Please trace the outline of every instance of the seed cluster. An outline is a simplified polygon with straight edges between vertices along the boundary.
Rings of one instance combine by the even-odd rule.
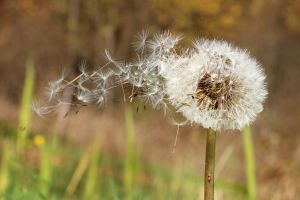
[[[197,86],[196,95],[195,95],[198,101],[200,106],[206,106],[211,109],[222,109],[226,108],[231,105],[232,99],[232,91],[234,87],[233,81],[228,77],[223,78],[219,79],[217,74],[211,74],[205,73],[204,75],[199,81]]]

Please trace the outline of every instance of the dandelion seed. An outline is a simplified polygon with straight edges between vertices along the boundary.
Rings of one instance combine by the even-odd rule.
[[[32,103],[32,107],[31,107],[34,113],[35,112],[38,116],[43,117],[48,114],[54,111],[56,107],[57,106],[42,106],[38,101],[35,101]]]
[[[117,71],[113,72],[117,75],[119,75],[123,73],[126,73],[126,70],[128,66],[125,64],[119,61],[117,61],[114,59],[112,57],[108,50],[105,50],[105,53],[106,57],[110,63],[114,64],[114,65],[117,69]]]
[[[87,71],[87,68],[86,61],[82,61],[79,67],[79,71],[81,72],[82,76],[87,77],[89,77],[89,75]]]
[[[88,90],[79,90],[81,91],[77,94],[76,98],[80,101],[84,103],[91,103],[95,100],[95,96],[94,93]]]
[[[48,101],[51,101],[55,99],[59,98],[59,94],[62,90],[64,78],[62,77],[60,77],[60,78],[54,81],[50,81],[48,84],[48,87],[46,87],[46,94]]]
[[[183,38],[179,35],[174,35],[172,34],[168,31],[165,32],[161,34],[156,34],[153,39],[149,41],[149,45],[148,46],[153,52],[154,53],[158,53],[158,54],[166,52],[168,52],[175,47],[175,45]],[[161,56],[165,56],[163,55],[161,54]]]
[[[144,53],[144,49],[146,45],[147,40],[149,36],[149,31],[145,30],[143,30],[143,31],[137,34],[136,36],[136,40],[133,44],[134,47],[136,51],[141,51],[139,52]]]

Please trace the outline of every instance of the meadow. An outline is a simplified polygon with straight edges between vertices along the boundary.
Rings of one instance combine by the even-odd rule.
[[[31,108],[33,96],[35,75],[33,62],[27,62],[27,71],[22,94],[18,128],[1,123],[1,156],[0,183],[1,199],[203,199],[203,171],[194,167],[192,163],[185,162],[177,163],[173,166],[165,166],[159,163],[155,164],[144,161],[136,145],[135,117],[141,117],[145,120],[146,110],[137,112],[136,108],[140,102],[124,106],[124,115],[125,125],[121,131],[124,135],[123,155],[118,155],[108,151],[102,151],[103,139],[101,128],[94,134],[89,134],[91,138],[82,145],[75,144],[67,141],[52,129],[47,134],[33,131],[31,127],[33,114]],[[242,183],[235,182],[220,178],[216,179],[216,199],[255,199],[256,191],[255,159],[253,153],[253,146],[250,126],[246,127],[243,133],[243,138],[240,142],[243,146],[245,162],[244,174],[246,181]],[[217,173],[221,172],[225,165],[229,164],[229,160],[234,160],[231,149],[226,148],[217,164]],[[174,147],[173,152],[171,146],[173,142],[170,140],[169,157],[176,157],[176,151],[180,151],[180,148]]]

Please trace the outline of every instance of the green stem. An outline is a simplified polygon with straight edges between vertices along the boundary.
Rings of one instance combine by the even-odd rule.
[[[256,185],[255,166],[255,161],[253,147],[253,143],[251,134],[251,130],[249,126],[246,126],[243,131],[244,150],[245,152],[246,172],[247,179],[248,199],[250,200],[254,200],[256,195]]]
[[[17,152],[20,154],[26,143],[26,141],[27,135],[31,127],[31,112],[32,114],[31,108],[32,96],[34,88],[35,74],[34,65],[33,61],[29,59],[26,64],[26,73],[22,95],[19,118],[19,126],[17,138]]]
[[[207,134],[206,147],[206,152],[205,171],[204,184],[205,188],[204,197],[205,200],[213,200],[214,198],[214,174],[215,162],[215,158],[216,138],[216,132],[210,129],[209,129]]]

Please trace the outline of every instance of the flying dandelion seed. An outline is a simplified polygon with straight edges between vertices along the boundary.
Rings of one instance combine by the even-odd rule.
[[[39,101],[34,101],[32,104],[32,108],[33,112],[35,112],[39,117],[43,117],[48,114],[54,111],[55,111],[57,106],[49,106],[41,105]]]
[[[146,45],[147,39],[149,36],[149,31],[145,30],[143,30],[143,31],[137,34],[136,37],[136,42],[133,43],[133,47],[134,47],[136,51],[139,51],[143,53],[144,51],[144,49]]]

